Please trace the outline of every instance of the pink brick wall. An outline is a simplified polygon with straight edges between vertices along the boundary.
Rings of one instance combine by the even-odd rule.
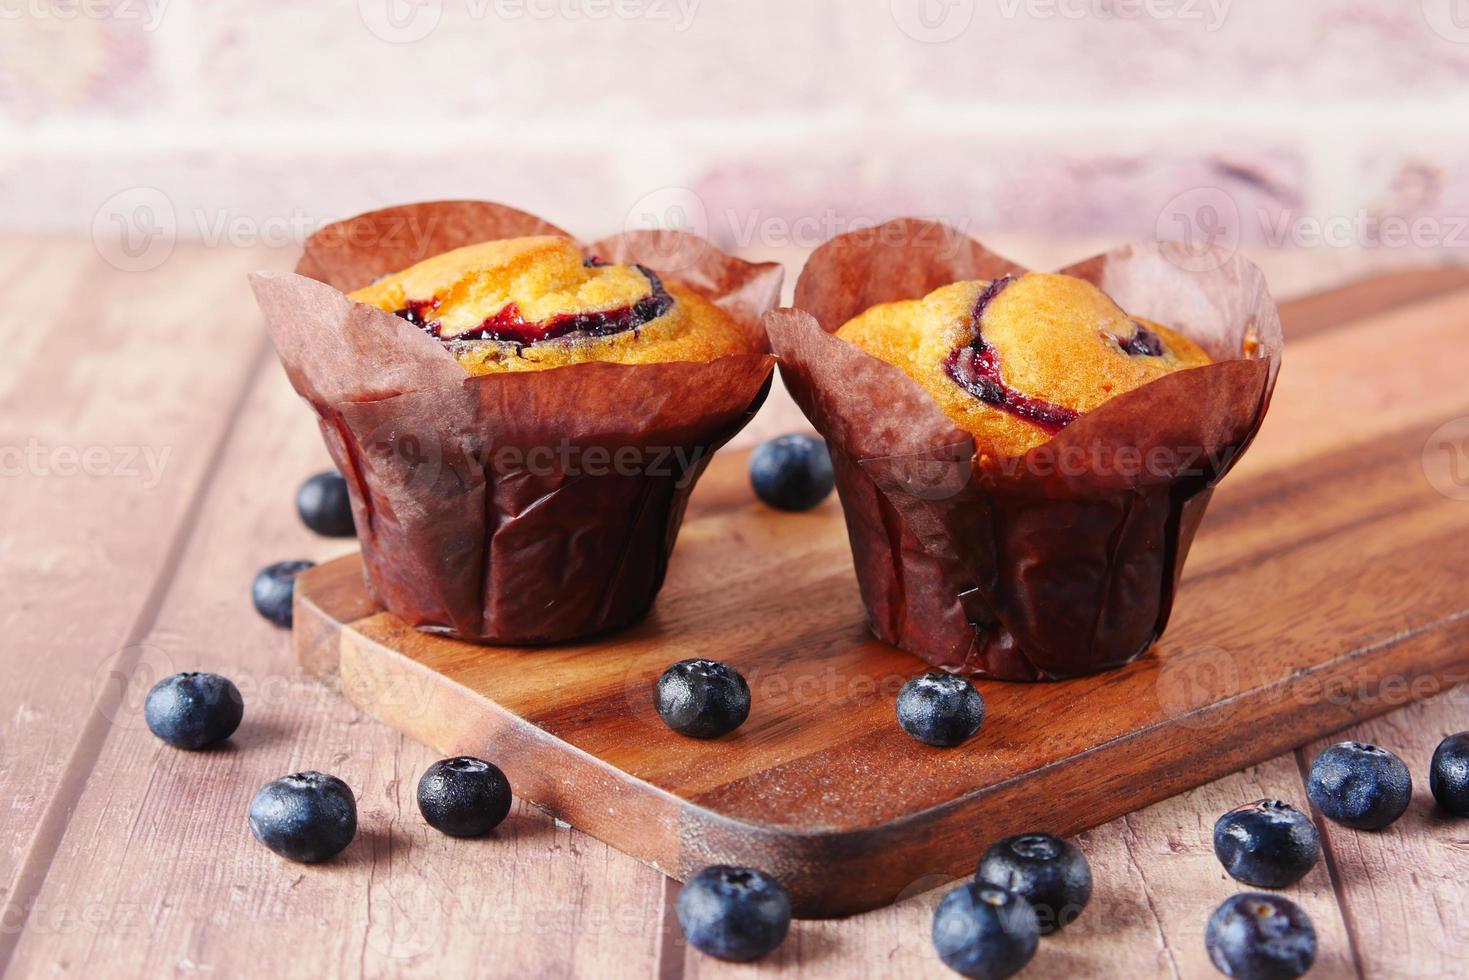
[[[977,232],[1113,238],[1155,236],[1220,217],[1222,234],[1250,244],[1400,249],[1384,232],[1400,217],[1414,254],[1457,258],[1469,251],[1469,232],[1454,232],[1469,203],[1469,0],[843,0],[328,0],[0,0],[0,230],[84,231],[117,225],[116,208],[146,198],[182,238],[288,241],[333,218],[399,200],[459,196],[505,199],[592,236],[653,218],[685,220],[726,244],[752,249],[817,243],[829,234],[905,212],[942,217]]]

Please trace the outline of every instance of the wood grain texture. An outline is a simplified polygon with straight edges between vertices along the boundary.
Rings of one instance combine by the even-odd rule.
[[[1469,351],[1450,342],[1469,326],[1469,296],[1461,292],[1310,338],[1291,353],[1298,383],[1284,382],[1254,452],[1262,459],[1222,486],[1188,568],[1172,626],[1154,655],[1116,672],[1048,686],[981,682],[990,717],[983,735],[956,751],[933,750],[900,736],[892,717],[895,689],[921,667],[903,654],[867,638],[836,502],[799,517],[773,513],[752,501],[742,456],[723,454],[696,491],[667,585],[648,623],[595,643],[534,650],[476,647],[414,632],[386,613],[365,613],[359,565],[351,558],[302,579],[300,657],[312,670],[340,673],[346,696],[395,727],[448,753],[512,744],[508,773],[526,797],[678,878],[711,863],[751,863],[779,874],[804,915],[845,915],[885,904],[928,875],[961,873],[982,842],[1029,828],[1074,833],[1283,751],[1314,737],[1443,689],[1469,668],[1469,599],[1458,585],[1469,573],[1469,507],[1431,488],[1421,467],[1424,444],[1446,416],[1469,413],[1469,395],[1451,382],[1469,370]],[[740,667],[754,690],[753,714],[740,732],[714,743],[682,739],[661,726],[651,705],[651,686],[669,662],[706,654]],[[1346,399],[1376,408],[1368,417],[1346,410]],[[1383,682],[1404,687],[1400,700],[1381,696]]]
[[[34,909],[34,894],[46,875],[62,831],[107,735],[107,718],[137,706],[120,680],[135,669],[138,638],[154,614],[159,588],[173,573],[178,548],[191,529],[193,503],[201,492],[246,382],[264,363],[264,339],[240,306],[222,300],[247,298],[239,277],[259,258],[241,250],[219,255],[181,246],[160,270],[127,275],[105,264],[90,242],[48,239],[0,240],[0,270],[8,297],[0,315],[6,351],[0,359],[0,443],[4,504],[0,511],[0,588],[7,599],[0,615],[7,677],[0,687],[0,797],[7,801],[0,839],[0,972]],[[192,283],[192,290],[172,289],[177,278]]]
[[[12,301],[0,313],[7,348],[0,362],[0,444],[172,446],[163,482],[148,491],[124,479],[55,476],[6,479],[0,538],[6,683],[0,686],[0,867],[5,888],[0,964],[18,953],[7,975],[529,976],[947,976],[928,947],[928,911],[943,893],[921,877],[905,902],[843,921],[799,921],[786,948],[757,967],[725,967],[685,948],[670,911],[677,884],[521,803],[498,837],[466,846],[425,832],[411,804],[411,785],[434,754],[369,721],[293,668],[282,637],[257,622],[244,594],[258,565],[293,554],[324,559],[342,550],[299,529],[288,502],[298,480],[325,463],[313,424],[276,376],[253,392],[232,435],[231,418],[262,337],[247,319],[241,272],[268,262],[229,249],[179,250],[157,274],[123,274],[99,262],[89,242],[0,239],[0,272]],[[1441,734],[1469,727],[1461,690],[1419,708],[1409,706],[1351,733],[1379,740],[1408,758],[1419,787],[1413,810],[1387,835],[1359,835],[1327,827],[1340,903],[1353,936],[1343,937],[1318,868],[1293,894],[1305,903],[1324,938],[1315,977],[1460,975],[1469,940],[1462,935],[1465,831],[1432,811],[1422,768]],[[1290,754],[1081,834],[1097,878],[1097,900],[1076,931],[1046,940],[1026,976],[1215,976],[1195,941],[1210,910],[1239,885],[1220,877],[1201,831],[1223,808],[1264,793],[1304,801],[1296,756]],[[229,751],[189,757],[157,747],[132,715],[145,684],[107,684],[119,648],[140,644],[182,665],[232,671],[251,700],[246,723]],[[326,765],[348,776],[364,801],[364,833],[338,867],[299,869],[273,860],[250,840],[241,813],[253,785],[299,764]],[[1232,518],[1228,492],[1214,508],[1189,572],[1203,576],[1275,541],[1250,519],[1251,502]],[[1389,435],[1460,412],[1439,388],[1452,373],[1426,360],[1427,382],[1357,415],[1368,427],[1407,404],[1409,417],[1378,428]],[[1360,495],[1371,510],[1403,508],[1391,476],[1365,478],[1303,518],[1293,541],[1330,538]],[[1327,297],[1321,323],[1344,324],[1379,308],[1383,292],[1371,284]],[[1307,384],[1315,347],[1292,343],[1284,383],[1301,373],[1301,403],[1332,392]],[[1373,472],[1416,468],[1408,437]],[[1351,473],[1352,457],[1330,441],[1314,449]],[[796,427],[774,407],[761,417],[769,433]],[[1266,271],[1302,283],[1300,259]],[[1389,306],[1417,314],[1414,298],[1391,291]],[[1287,328],[1317,302],[1284,307]],[[106,401],[92,394],[102,378],[122,397]],[[1456,316],[1461,304],[1447,296],[1432,314]],[[1332,615],[1312,620],[1325,638],[1335,629]],[[1448,330],[1444,350],[1457,350],[1464,334]],[[1349,570],[1362,563],[1325,551]],[[1183,686],[1212,690],[1209,676]],[[1283,492],[1309,494],[1304,479]],[[1387,708],[1406,696],[1390,687]]]
[[[1296,753],[1303,779],[1318,753],[1332,743],[1351,739],[1381,745],[1400,756],[1410,769],[1414,783],[1412,804],[1399,820],[1381,832],[1356,832],[1318,816],[1326,848],[1338,878],[1340,906],[1353,935],[1364,973],[1370,977],[1397,978],[1469,975],[1469,821],[1446,814],[1437,807],[1428,787],[1429,762],[1442,737],[1469,729],[1469,690],[1462,687],[1313,743]]]
[[[1312,293],[1285,304],[1282,310],[1283,324],[1291,341],[1302,340],[1313,334],[1338,327],[1353,320],[1364,319],[1437,296],[1469,288],[1469,270],[1459,266],[1446,266],[1441,268],[1411,269],[1381,274]]]
[[[225,749],[197,754],[175,751],[153,738],[135,712],[117,716],[35,904],[47,912],[23,936],[12,964],[17,976],[45,975],[81,964],[104,964],[116,976],[152,976],[209,971],[220,976],[300,976],[304,949],[312,968],[344,976],[440,976],[443,962],[494,962],[494,976],[603,975],[625,962],[650,963],[658,953],[662,878],[632,861],[610,860],[608,847],[521,804],[491,840],[455,841],[428,828],[417,812],[415,793],[418,777],[438,756],[369,720],[335,693],[301,676],[292,663],[288,638],[248,610],[248,586],[257,568],[286,556],[328,557],[352,546],[311,536],[294,516],[293,491],[302,476],[329,464],[313,427],[295,424],[303,409],[275,370],[260,377],[222,459],[215,486],[153,627],[141,643],[148,676],[184,669],[215,670],[235,679],[246,699],[246,722]],[[308,767],[344,777],[358,796],[362,830],[346,854],[329,866],[309,869],[280,860],[252,840],[244,821],[250,795],[271,778]],[[60,910],[96,917],[91,928],[61,928]]]
[[[1217,815],[1239,804],[1266,797],[1281,798],[1308,809],[1294,761],[1287,755],[1229,776],[1078,835],[1074,842],[1089,859],[1095,890],[1086,911],[1068,928],[1043,939],[1035,958],[1022,975],[1028,980],[1067,980],[1078,977],[1218,977],[1205,952],[1203,933],[1209,913],[1230,895],[1247,888],[1225,875],[1212,850],[1212,828]],[[772,972],[798,977],[947,976],[933,954],[929,936],[933,908],[955,882],[944,884],[889,907],[842,921],[811,920],[794,923],[791,937],[768,964]],[[1305,908],[1318,932],[1321,953],[1311,978],[1338,978],[1356,975],[1346,925],[1339,912],[1328,867],[1321,862],[1303,881],[1282,892]],[[684,976],[708,980],[740,977],[746,968],[723,964],[687,950]]]

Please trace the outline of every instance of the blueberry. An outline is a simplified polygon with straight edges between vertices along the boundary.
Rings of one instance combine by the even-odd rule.
[[[351,537],[355,535],[355,528],[346,479],[338,471],[326,471],[310,477],[299,489],[296,500],[298,513],[307,527],[319,534],[334,537]]]
[[[807,435],[785,435],[767,441],[756,449],[750,460],[750,476],[756,495],[769,506],[786,511],[804,511],[816,507],[831,493],[835,482],[831,459],[825,441],[818,437]]]
[[[475,837],[487,834],[504,820],[511,808],[511,788],[503,772],[492,764],[473,757],[457,757],[436,762],[423,775],[418,785],[417,798],[421,812],[430,825],[448,835],[459,837]]]
[[[243,700],[239,690],[229,679],[214,674],[189,672],[175,675],[159,681],[150,691],[145,703],[145,719],[150,730],[159,738],[177,748],[192,750],[202,749],[227,739],[236,731],[243,717]]]
[[[980,860],[975,883],[996,886],[1024,898],[1035,911],[1041,934],[1047,934],[1059,930],[1075,920],[1091,898],[1092,878],[1088,862],[1079,850],[1055,836],[1036,833],[1008,837],[989,848]]]
[[[340,779],[320,772],[308,771],[285,776],[268,783],[255,794],[249,807],[249,825],[255,837],[278,855],[294,861],[313,863],[329,859],[347,847],[354,838],[357,827],[356,801],[350,788]]]
[[[1290,980],[1306,973],[1314,962],[1317,948],[1316,935],[1310,919],[1302,909],[1284,897],[1260,893],[1240,893],[1222,903],[1208,921],[1205,940],[1207,951],[1216,968],[1226,976],[1243,980]]]
[[[685,939],[701,952],[720,959],[741,962],[756,960],[777,948],[787,936],[791,915],[790,900],[785,888],[773,877],[759,870],[720,865],[703,869],[686,882],[677,898],[676,911]]]
[[[1228,873],[1237,880],[1256,887],[1281,888],[1299,881],[1314,867],[1320,855],[1319,833],[1313,821],[1297,808],[1278,800],[1265,799],[1238,807],[1223,814],[1215,824],[1213,838],[1216,855]]]
[[[1442,740],[1435,750],[1431,762],[1429,779],[1431,792],[1438,803],[1444,810],[1457,816],[1469,816],[1469,731],[1448,736]]]
[[[1000,887],[984,883],[969,883],[947,894],[935,909],[932,928],[932,941],[939,956],[946,965],[964,976],[981,980],[996,980],[1013,975],[1027,964],[1036,951],[1040,929],[1035,911],[1024,898]]]
[[[912,737],[929,745],[945,747],[957,746],[979,731],[984,717],[985,705],[983,698],[967,679],[940,672],[933,672],[912,678],[903,685],[897,697],[897,715],[900,726]]]
[[[1355,742],[1343,742],[1327,748],[1312,764],[1307,783],[1308,794],[1312,802],[1329,819],[1355,829],[1372,830],[1382,829],[1396,820],[1406,809],[1411,799],[1412,783],[1409,770],[1396,755],[1379,747]]]
[[[656,706],[661,719],[677,733],[699,738],[715,738],[733,731],[747,719],[751,704],[750,690],[744,678],[730,665],[707,659],[690,659],[676,663],[664,672],[657,683]]]
[[[299,574],[315,565],[309,561],[284,561],[266,567],[257,574],[252,587],[252,596],[256,610],[265,618],[277,626],[289,628],[293,621],[293,601],[296,579]]]

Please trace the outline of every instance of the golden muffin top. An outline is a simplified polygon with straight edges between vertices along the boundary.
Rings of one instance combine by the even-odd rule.
[[[349,294],[351,299],[400,315],[441,341],[471,374],[542,369],[589,361],[624,363],[699,361],[754,349],[748,336],[727,314],[691,291],[664,284],[654,272],[640,265],[612,265],[584,259],[575,242],[554,235],[484,242],[439,254]]]
[[[1049,439],[1071,422],[1110,399],[1170,373],[1210,363],[1210,357],[1190,339],[1162,325],[1130,317],[1107,295],[1086,280],[1058,274],[1028,273],[1018,277],[954,283],[919,299],[877,305],[851,319],[835,335],[898,367],[924,387],[956,425],[972,434],[982,455],[1019,455]]]

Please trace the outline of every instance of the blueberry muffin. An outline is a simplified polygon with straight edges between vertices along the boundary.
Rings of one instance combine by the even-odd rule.
[[[1030,273],[984,281],[958,282],[935,290],[923,298],[875,305],[837,329],[836,336],[899,368],[920,384],[956,425],[973,435],[982,455],[1017,456],[1045,442],[1076,419],[1110,399],[1173,372],[1212,363],[1210,357],[1192,340],[1160,324],[1130,317],[1101,290],[1084,280],[1061,274]]]
[[[642,265],[607,264],[586,258],[573,241],[551,235],[483,242],[439,254],[348,294],[352,299],[402,316],[441,341],[471,375],[538,370],[591,361],[637,364],[708,360],[752,350],[749,335],[718,307],[687,289],[663,282],[655,272]]]
[[[370,598],[409,628],[476,643],[521,646],[582,640],[628,626],[648,613],[664,580],[688,501],[711,456],[751,420],[770,387],[775,362],[759,319],[779,298],[783,270],[773,263],[747,263],[690,234],[636,230],[586,245],[535,215],[490,202],[444,201],[389,207],[327,226],[309,237],[295,275],[270,271],[251,280],[287,377],[316,413],[327,448],[347,484]]]
[[[795,309],[771,311],[763,317],[786,387],[828,444],[868,623],[874,635],[944,671],[1018,681],[1055,680],[1115,668],[1145,654],[1166,628],[1188,552],[1215,487],[1249,446],[1265,415],[1280,362],[1280,318],[1260,271],[1238,256],[1218,253],[1216,266],[1195,272],[1197,255],[1167,242],[1126,245],[1050,274],[1029,272],[951,227],[918,219],[902,219],[828,241],[811,255],[795,288]]]

